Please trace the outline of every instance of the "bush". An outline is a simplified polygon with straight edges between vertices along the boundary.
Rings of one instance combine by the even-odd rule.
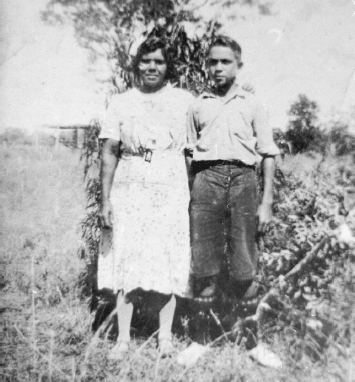
[[[346,202],[346,189],[355,187],[355,173],[351,169],[351,162],[348,158],[341,166],[329,158],[320,160],[317,166],[299,171],[288,168],[284,169],[283,184],[276,182],[274,211],[275,217],[275,225],[269,235],[263,238],[261,245],[261,281],[269,292],[272,288],[278,295],[277,299],[279,312],[267,320],[262,336],[271,338],[275,330],[286,330],[293,328],[294,338],[293,342],[295,354],[305,356],[305,345],[311,349],[307,356],[319,358],[322,350],[312,343],[313,339],[308,339],[309,332],[305,325],[315,319],[319,326],[317,334],[324,339],[323,348],[330,338],[343,347],[351,346],[347,334],[351,329],[350,317],[351,311],[350,300],[354,297],[353,274],[355,270],[355,213],[354,206]],[[337,311],[331,311],[331,307],[339,303],[344,305]],[[304,162],[304,157],[300,157],[300,162]],[[272,308],[275,301],[270,304]],[[344,171],[348,174],[345,178]]]
[[[349,126],[347,122],[342,120],[334,122],[334,125],[332,126],[328,135],[328,145],[333,146],[335,155],[342,156],[346,155],[351,154],[355,155],[355,136],[349,132]]]
[[[5,142],[8,144],[19,144],[30,145],[33,143],[30,136],[29,136],[27,131],[23,129],[17,128],[7,128],[4,133],[3,132],[0,136],[0,142]]]
[[[317,103],[308,99],[305,95],[300,94],[298,100],[292,104],[288,113],[291,118],[286,133],[286,139],[292,144],[294,153],[303,152],[316,147],[315,143],[321,138],[321,133],[317,124],[317,114],[319,110]]]

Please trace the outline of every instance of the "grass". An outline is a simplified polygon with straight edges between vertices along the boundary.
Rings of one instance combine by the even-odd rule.
[[[107,361],[107,354],[114,344],[108,335],[102,331],[96,334],[91,331],[93,316],[88,309],[88,304],[81,294],[79,279],[85,270],[85,261],[79,258],[78,250],[82,245],[78,225],[85,213],[85,199],[82,169],[78,152],[63,147],[59,150],[44,146],[9,145],[1,153],[2,236],[1,255],[4,272],[1,282],[2,317],[1,322],[3,335],[2,348],[2,381],[189,381],[193,382],[262,381],[285,381],[352,381],[355,377],[354,363],[351,358],[354,354],[354,339],[349,347],[342,349],[332,346],[328,347],[317,362],[312,361],[302,351],[295,357],[291,352],[294,339],[290,330],[275,334],[270,343],[270,347],[284,362],[281,370],[262,367],[249,358],[244,348],[229,342],[222,342],[215,346],[192,367],[187,369],[177,364],[176,357],[169,359],[159,359],[155,337],[138,337],[134,340],[128,357],[120,362]],[[296,157],[285,161],[283,165],[300,172],[316,165],[317,159]],[[344,295],[331,305],[330,317],[335,317],[345,300]],[[176,349],[183,350],[189,344],[190,338],[175,338]],[[354,321],[350,331],[345,335],[350,336],[355,334]],[[348,320],[355,320],[352,311],[348,315]]]

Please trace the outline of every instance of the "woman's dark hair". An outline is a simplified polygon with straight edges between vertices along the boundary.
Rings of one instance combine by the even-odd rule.
[[[139,46],[137,53],[133,60],[132,67],[134,76],[137,81],[139,78],[139,65],[141,60],[144,55],[151,53],[161,48],[162,53],[167,65],[167,71],[165,76],[165,80],[173,80],[175,72],[170,50],[167,44],[162,39],[155,37],[150,37]]]
[[[212,48],[216,46],[221,46],[230,48],[235,54],[238,61],[241,61],[242,50],[239,44],[234,40],[233,39],[223,35],[218,35],[213,38],[213,39],[207,50],[207,56]]]

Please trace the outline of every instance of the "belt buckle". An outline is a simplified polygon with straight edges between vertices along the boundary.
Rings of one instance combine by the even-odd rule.
[[[145,150],[145,155],[144,160],[149,163],[151,162],[152,154],[153,153],[152,150],[148,149]]]
[[[151,161],[152,155],[153,153],[151,149],[147,149],[141,146],[138,149],[139,154],[142,156],[144,156],[144,161],[148,162],[149,164]]]

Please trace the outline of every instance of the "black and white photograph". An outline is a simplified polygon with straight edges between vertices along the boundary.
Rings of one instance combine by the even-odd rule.
[[[1,238],[1,381],[43,382],[355,382],[355,0],[0,0],[1,22],[0,54]]]

